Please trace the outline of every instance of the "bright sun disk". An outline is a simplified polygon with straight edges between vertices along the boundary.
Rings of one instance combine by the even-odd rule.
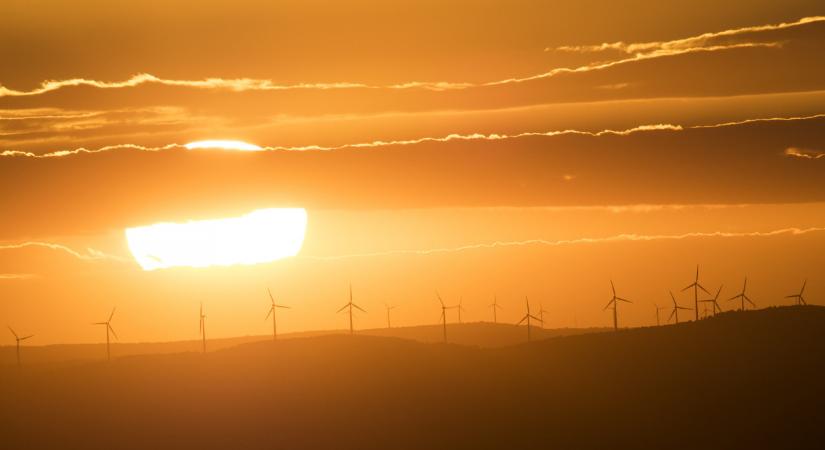
[[[190,150],[195,149],[221,149],[247,151],[259,151],[263,150],[260,146],[242,141],[236,140],[205,140],[201,141],[197,141],[188,143],[184,145],[185,148]]]

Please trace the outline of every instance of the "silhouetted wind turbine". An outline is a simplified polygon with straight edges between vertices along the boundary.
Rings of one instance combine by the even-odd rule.
[[[387,313],[387,327],[388,329],[391,328],[391,323],[390,312],[391,310],[396,308],[396,306],[391,306],[385,303],[385,305]]]
[[[613,296],[606,306],[602,309],[608,309],[612,304],[613,313],[614,331],[618,330],[618,312],[617,314],[618,306],[618,301],[624,301],[622,302],[632,303],[632,301],[622,298],[617,296],[614,284],[611,279],[611,285]]]
[[[35,335],[30,335],[22,337],[19,337],[16,333],[11,327],[7,325],[8,328],[14,336],[16,340],[16,351],[17,363],[18,367],[21,367],[20,350],[20,342],[24,340],[28,339],[34,336]]]
[[[747,276],[744,281],[742,292],[728,299],[729,301],[739,299],[741,300],[741,311],[745,311],[745,301],[746,301],[755,307],[755,303],[746,295]]]
[[[700,302],[709,303],[711,303],[713,308],[713,313],[714,315],[720,312],[722,312],[721,306],[719,305],[718,300],[720,294],[723,287],[723,285],[721,285],[713,298],[709,299],[700,300]]]
[[[462,322],[461,316],[461,312],[464,311],[466,312],[466,310],[462,305],[463,301],[463,297],[460,297],[459,303],[456,307],[456,308],[458,312],[458,323],[461,324]]]
[[[694,291],[694,299],[695,307],[694,305],[695,316],[695,320],[699,321],[698,302],[699,304],[698,295],[699,288],[709,295],[713,295],[705,289],[699,282],[699,267],[697,264],[696,271],[695,282],[682,289],[683,292],[693,287]]]
[[[497,322],[497,309],[502,309],[502,308],[497,302],[497,298],[498,297],[494,296],[494,302],[488,306],[492,307],[491,308],[493,313],[494,324],[498,323]]]
[[[349,318],[350,334],[352,335],[354,333],[353,324],[353,307],[361,311],[366,313],[366,311],[357,305],[353,303],[352,290],[351,284],[350,283],[349,292],[349,302],[339,309],[337,312],[338,314],[348,308]]]
[[[458,306],[446,306],[443,300],[438,292],[435,292],[438,298],[441,305],[442,312],[441,313],[441,319],[443,326],[443,338],[444,342],[447,342],[447,332],[446,311],[449,309],[455,308]]]
[[[274,298],[271,293],[270,289],[267,289],[269,296],[271,300],[271,307],[267,314],[265,320],[269,318],[270,315],[272,315],[273,327],[273,340],[277,339],[276,313],[276,308],[290,309],[290,307],[288,306],[276,304]]]
[[[672,291],[669,291],[670,295],[672,299],[673,307],[671,314],[668,320],[672,320],[675,316],[675,323],[678,324],[679,322],[678,310],[691,310],[691,308],[679,306],[676,301]]]
[[[657,326],[660,326],[660,316],[659,312],[662,310],[666,310],[668,308],[658,306],[658,304],[654,303],[654,305],[656,308],[656,322]]]
[[[528,298],[525,295],[526,309],[526,314],[517,324],[517,326],[521,324],[526,321],[527,327],[527,337],[528,343],[531,339],[531,319],[538,321],[540,320],[530,313],[530,307]]]
[[[206,316],[203,311],[203,306],[201,302],[200,306],[199,317],[199,332],[202,336],[202,350],[204,354],[206,351],[206,337],[205,322]]]
[[[117,335],[111,325],[111,322],[116,308],[113,308],[107,321],[95,323],[92,325],[104,325],[106,328],[106,340],[107,356],[107,360],[110,360],[110,332],[117,340]]]
[[[544,329],[544,322],[543,315],[545,312],[549,312],[550,311],[544,310],[543,305],[544,304],[540,303],[540,310],[538,313],[539,321],[542,329]]]
[[[807,305],[807,303],[803,296],[804,291],[806,286],[807,280],[805,280],[799,293],[798,294],[790,295],[789,295],[784,298],[791,298],[796,299],[796,304],[799,305]]]

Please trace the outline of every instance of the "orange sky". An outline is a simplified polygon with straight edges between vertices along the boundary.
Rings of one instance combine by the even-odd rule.
[[[697,262],[711,287],[724,283],[728,298],[748,274],[759,306],[777,305],[807,277],[812,301],[824,295],[825,208],[825,10],[815,1],[679,2],[529,2],[525,1],[381,2],[250,1],[205,2],[195,9],[183,2],[2,2],[0,17],[0,235],[0,318],[43,343],[99,341],[101,333],[88,322],[103,320],[113,305],[119,308],[115,326],[125,342],[197,337],[197,304],[206,304],[215,337],[266,333],[267,286],[295,309],[283,314],[283,331],[345,327],[344,317],[333,313],[346,299],[348,282],[352,281],[357,302],[370,312],[356,319],[356,327],[382,326],[384,301],[399,305],[397,324],[431,323],[439,319],[435,290],[452,301],[464,296],[468,320],[489,320],[488,304],[496,293],[505,307],[503,320],[519,318],[524,294],[550,310],[549,326],[607,325],[612,318],[604,310],[611,276],[624,296],[637,301],[621,314],[626,325],[650,324],[655,318],[652,302],[666,303],[669,290],[687,285]],[[266,265],[142,272],[127,250],[123,229],[158,222],[228,217],[271,207],[304,207],[308,213],[306,237],[299,256]],[[266,151],[184,150],[184,143],[206,139],[238,139],[264,147]]]

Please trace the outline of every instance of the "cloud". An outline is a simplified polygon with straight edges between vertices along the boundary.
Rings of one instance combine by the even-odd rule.
[[[805,116],[758,118],[713,124],[686,126],[671,124],[656,124],[642,125],[622,130],[607,129],[598,131],[588,131],[571,129],[539,132],[526,132],[514,134],[485,133],[451,134],[440,137],[423,137],[414,139],[385,141],[379,140],[369,142],[345,144],[334,146],[308,145],[304,146],[276,146],[256,147],[263,151],[331,151],[348,149],[369,148],[396,146],[407,146],[433,142],[468,141],[482,140],[489,141],[516,139],[528,137],[549,137],[567,135],[580,135],[596,137],[608,135],[625,136],[636,133],[654,131],[682,131],[688,129],[696,129],[728,127],[752,123],[771,122],[795,121],[825,118],[825,113]],[[103,153],[120,150],[133,150],[149,152],[159,152],[168,150],[189,148],[184,144],[173,143],[161,146],[145,146],[134,144],[116,144],[93,149],[83,147],[69,150],[61,150],[39,154],[34,152],[14,150],[5,150],[0,153],[0,157],[24,157],[40,159],[62,157],[83,154]]]
[[[85,251],[79,251],[61,244],[38,241],[29,241],[25,242],[10,244],[0,244],[0,251],[5,250],[13,250],[29,248],[44,248],[64,252],[78,259],[85,261],[97,261],[104,260],[124,262],[129,260],[126,258],[109,254],[103,252],[92,248],[86,248]]]
[[[784,155],[803,159],[816,159],[825,158],[825,152],[816,150],[806,149],[794,147],[789,147],[784,151]]]
[[[414,81],[383,85],[374,85],[357,82],[302,83],[287,84],[279,83],[271,79],[241,78],[228,79],[215,77],[193,80],[163,78],[147,73],[141,73],[121,81],[109,81],[81,78],[43,81],[38,87],[28,90],[16,90],[0,85],[0,97],[24,97],[40,95],[66,88],[83,86],[101,89],[125,89],[150,84],[199,89],[216,89],[236,92],[253,91],[332,90],[366,89],[375,90],[403,90],[420,89],[434,91],[460,90],[520,83],[553,77],[562,74],[571,74],[602,70],[619,65],[657,58],[693,53],[722,51],[746,48],[781,48],[781,42],[750,42],[708,45],[708,41],[716,38],[754,32],[779,30],[824,21],[824,16],[814,16],[800,19],[794,22],[756,26],[708,33],[678,40],[635,43],[616,42],[585,46],[563,46],[555,49],[561,51],[589,52],[613,49],[632,55],[632,57],[606,62],[594,63],[576,67],[562,67],[526,77],[516,77],[484,82]]]
[[[705,47],[709,41],[723,37],[729,37],[749,33],[780,30],[817,22],[825,21],[825,16],[814,16],[802,18],[793,22],[745,27],[705,33],[685,38],[667,41],[655,41],[636,43],[626,43],[622,41],[592,45],[566,46],[561,46],[554,49],[548,48],[544,51],[556,50],[556,51],[584,53],[589,52],[599,52],[612,50],[635,55],[674,52],[700,47]]]
[[[532,246],[544,246],[555,247],[588,244],[595,244],[621,242],[641,242],[679,240],[699,238],[736,238],[759,237],[770,237],[782,235],[801,235],[825,231],[825,227],[797,228],[793,227],[763,232],[759,231],[747,232],[725,232],[721,231],[709,232],[697,232],[669,235],[655,235],[621,234],[607,237],[595,238],[582,238],[555,240],[536,239],[516,241],[500,241],[472,244],[454,247],[413,250],[397,250],[330,256],[299,256],[303,258],[317,260],[331,260],[402,255],[414,255],[425,256],[437,254],[460,252],[474,250]]]
[[[24,274],[8,273],[0,273],[0,281],[5,280],[19,280],[32,279],[38,276],[34,274],[30,274],[22,273]]]

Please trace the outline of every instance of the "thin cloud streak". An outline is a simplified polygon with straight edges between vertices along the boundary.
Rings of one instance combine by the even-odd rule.
[[[565,46],[556,48],[563,51],[597,51],[596,49],[611,49],[620,50],[634,56],[628,58],[576,67],[555,68],[546,72],[526,77],[516,77],[480,83],[439,81],[415,81],[385,85],[373,85],[356,82],[307,83],[281,84],[269,79],[238,78],[228,79],[214,77],[197,80],[164,79],[144,72],[122,81],[106,81],[82,78],[43,81],[40,86],[30,90],[15,90],[0,85],[0,97],[14,97],[37,96],[65,88],[83,86],[102,89],[119,89],[136,87],[145,84],[154,84],[201,89],[217,89],[237,92],[252,91],[371,89],[404,90],[419,89],[435,91],[462,90],[471,88],[499,86],[549,78],[561,74],[572,74],[606,69],[618,65],[658,58],[692,53],[711,52],[745,48],[781,48],[780,42],[751,42],[730,44],[706,45],[707,41],[713,38],[752,32],[779,30],[817,22],[825,21],[825,15],[801,18],[794,22],[756,26],[708,33],[697,36],[671,41],[626,44],[622,42],[600,44],[593,46]]]
[[[800,235],[825,231],[825,227],[813,227],[801,229],[793,227],[764,232],[725,232],[721,231],[709,232],[695,232],[672,235],[654,235],[622,234],[599,238],[582,238],[555,240],[536,239],[517,241],[498,241],[487,243],[470,244],[456,247],[425,249],[421,250],[395,250],[365,253],[329,256],[299,256],[299,258],[318,260],[332,260],[356,258],[404,255],[417,255],[424,256],[473,250],[534,246],[558,247],[585,244],[594,244],[622,242],[674,241],[695,238],[734,238],[757,237],[771,237],[781,235]]]
[[[119,256],[108,254],[92,248],[86,248],[85,252],[76,250],[70,247],[61,244],[38,241],[28,241],[26,242],[11,244],[0,244],[0,251],[5,250],[14,250],[30,248],[44,248],[64,252],[78,259],[85,261],[95,261],[106,260],[122,262],[128,261],[128,259]]]
[[[816,150],[806,149],[794,147],[789,147],[784,151],[784,155],[791,157],[794,157],[802,159],[816,159],[825,158],[825,152],[820,151]]]
[[[514,134],[483,133],[461,134],[451,134],[440,137],[425,137],[413,139],[387,141],[379,140],[361,143],[344,144],[336,146],[309,145],[305,146],[271,146],[261,147],[261,151],[330,151],[350,149],[416,145],[431,142],[467,141],[482,140],[490,141],[516,139],[530,137],[549,137],[565,135],[579,135],[597,137],[608,135],[624,136],[636,133],[654,131],[682,131],[692,129],[715,128],[727,127],[752,123],[780,121],[795,121],[825,118],[825,113],[806,116],[759,118],[714,124],[685,126],[670,124],[660,124],[642,125],[622,130],[585,131],[572,129],[541,132],[526,132]],[[71,150],[62,150],[40,154],[28,151],[8,150],[0,152],[0,157],[24,157],[41,159],[70,156],[72,155],[101,153],[119,150],[133,150],[151,152],[158,152],[175,149],[186,149],[186,144],[173,143],[162,146],[151,147],[134,144],[119,144],[106,146],[95,149],[89,149],[83,147]]]
[[[32,279],[38,276],[34,274],[23,274],[9,273],[11,274],[4,273],[0,273],[0,281],[5,280],[21,280]]]
[[[610,50],[620,51],[629,54],[637,54],[645,52],[668,51],[677,51],[689,48],[704,46],[709,41],[716,38],[734,36],[742,34],[769,31],[776,31],[812,23],[825,21],[825,16],[813,16],[802,18],[793,22],[784,22],[777,24],[771,24],[730,29],[717,32],[709,32],[685,38],[666,41],[654,41],[638,43],[628,43],[621,41],[593,45],[561,46],[554,49],[548,48],[544,51],[557,50],[555,51],[586,53],[591,52],[598,52]]]

